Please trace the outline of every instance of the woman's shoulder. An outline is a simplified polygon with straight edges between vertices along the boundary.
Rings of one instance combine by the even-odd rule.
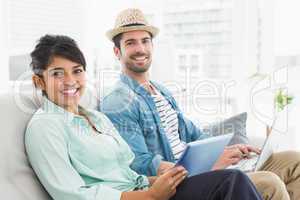
[[[62,118],[60,113],[57,113],[45,112],[45,110],[41,108],[39,108],[33,115],[28,124],[27,127],[31,125],[33,123],[37,121],[42,126],[47,124],[51,124],[56,123],[61,124],[60,122]]]
[[[25,148],[30,160],[35,162],[39,162],[39,160],[49,156],[54,154],[52,153],[55,152],[66,150],[68,145],[68,135],[66,134],[66,130],[63,124],[64,122],[58,118],[53,116],[53,114],[44,111],[43,109],[39,109],[32,117],[27,126],[25,133]]]
[[[61,114],[45,112],[42,108],[39,108],[34,114],[30,120],[27,125],[26,132],[26,136],[27,138],[30,134],[30,137],[37,137],[42,134],[44,138],[44,136],[53,136],[62,133],[60,132],[64,130],[64,119],[61,115]]]

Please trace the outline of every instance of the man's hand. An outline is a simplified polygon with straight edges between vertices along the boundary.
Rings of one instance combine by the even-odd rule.
[[[159,176],[163,174],[167,171],[175,166],[175,164],[170,162],[165,161],[161,161],[160,165],[158,169],[157,174]]]
[[[260,154],[261,152],[261,150],[252,146],[243,144],[238,144],[234,145],[225,147],[224,151],[214,165],[212,169],[212,170],[223,169],[231,165],[237,164],[240,160],[245,158],[249,158],[250,154],[250,152],[255,152],[253,153]]]

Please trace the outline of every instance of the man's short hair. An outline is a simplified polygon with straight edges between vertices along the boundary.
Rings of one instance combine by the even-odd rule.
[[[119,33],[121,34],[116,35],[112,40],[114,44],[114,46],[118,48],[119,50],[120,48],[120,42],[122,38],[123,33]],[[140,25],[142,24],[129,24],[131,25],[126,25],[126,27],[129,26],[133,26]],[[149,32],[148,32],[152,40],[153,36],[150,32]]]

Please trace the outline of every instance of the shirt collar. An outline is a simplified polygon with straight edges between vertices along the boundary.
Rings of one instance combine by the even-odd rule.
[[[59,106],[50,100],[46,97],[43,97],[43,102],[42,107],[43,111],[49,114],[52,114],[62,116],[65,121],[66,122],[70,123],[77,118],[82,118],[82,116],[74,114],[74,113],[68,111],[60,106]],[[88,115],[94,115],[94,114],[86,110],[80,106],[79,105],[79,110],[82,112],[87,114]]]
[[[83,116],[75,114],[66,110],[60,106],[59,106],[50,100],[46,97],[44,97],[42,107],[43,111],[54,116],[58,116],[61,117],[64,122],[71,125],[77,125],[82,119],[86,120]],[[103,124],[101,119],[96,113],[98,112],[93,112],[93,110],[89,110],[85,109],[81,106],[79,106],[79,112],[80,112],[86,115],[93,124],[96,129],[101,132],[102,129],[101,124]]]

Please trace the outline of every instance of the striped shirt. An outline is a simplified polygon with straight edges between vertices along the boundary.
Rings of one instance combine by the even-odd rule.
[[[178,118],[177,113],[172,107],[170,103],[166,100],[162,94],[161,94],[156,90],[155,89],[156,94],[152,94],[155,104],[161,120],[162,125],[165,131],[166,135],[171,147],[175,160],[178,160],[181,155],[185,149],[186,145],[186,143],[180,140],[178,130]]]

